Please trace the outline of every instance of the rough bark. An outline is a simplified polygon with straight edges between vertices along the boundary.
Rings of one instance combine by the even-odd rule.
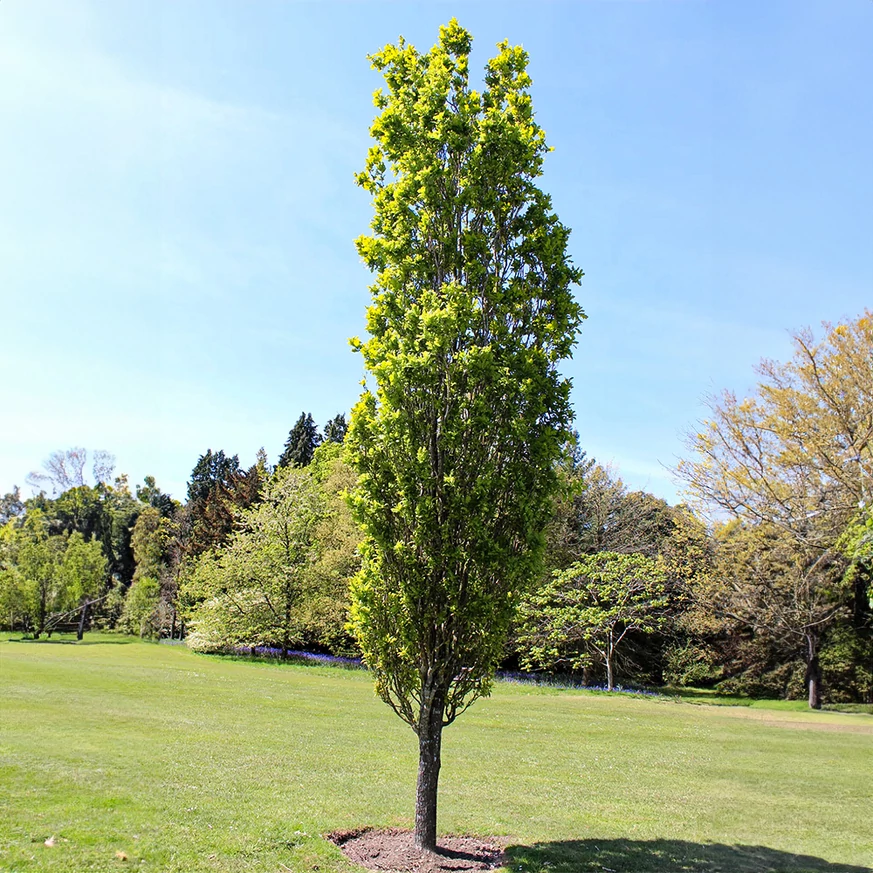
[[[810,709],[821,709],[822,704],[821,695],[821,673],[818,654],[818,642],[817,635],[813,633],[806,633],[807,651],[807,661],[806,680],[808,688],[808,700]]]
[[[432,852],[436,851],[438,782],[441,763],[441,738],[443,727],[444,703],[444,694],[426,689],[423,694],[418,726],[419,748],[419,765],[416,798],[415,821],[415,844],[418,848]]]

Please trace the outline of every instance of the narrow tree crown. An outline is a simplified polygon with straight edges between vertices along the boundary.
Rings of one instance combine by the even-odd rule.
[[[303,412],[290,432],[282,453],[277,463],[280,468],[290,466],[303,467],[308,466],[311,462],[315,451],[322,442],[322,438],[313,419],[312,414]]]
[[[571,435],[570,382],[559,374],[558,364],[570,356],[584,314],[570,292],[583,276],[566,254],[569,232],[553,213],[550,198],[535,185],[548,147],[532,111],[526,52],[504,42],[486,66],[484,91],[470,90],[468,74],[471,35],[454,21],[440,30],[440,43],[424,55],[402,40],[371,56],[372,65],[383,73],[388,88],[375,92],[378,114],[371,128],[374,143],[357,183],[373,195],[372,234],[357,239],[359,255],[376,275],[367,316],[368,340],[351,340],[375,381],[354,409],[346,446],[360,475],[352,506],[365,531],[364,566],[353,587],[352,622],[383,699],[416,728],[425,686],[443,697],[446,723],[487,688],[518,594],[537,570],[561,444]]]

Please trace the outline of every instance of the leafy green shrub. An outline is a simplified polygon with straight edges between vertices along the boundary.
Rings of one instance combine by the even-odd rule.
[[[850,626],[839,626],[832,629],[823,643],[820,660],[827,701],[836,703],[868,701],[873,703],[873,640],[866,638]]]
[[[802,699],[806,696],[805,665],[798,661],[792,661],[768,670],[762,670],[760,665],[755,665],[740,674],[721,681],[715,686],[719,693],[765,699]]]
[[[723,677],[724,669],[717,662],[717,653],[710,647],[704,644],[685,642],[676,645],[667,650],[664,677],[665,683],[672,686],[689,687],[708,687]]]
[[[156,614],[160,599],[160,585],[157,579],[147,576],[143,576],[132,583],[125,600],[124,608],[118,625],[120,629],[127,633],[136,634],[143,638],[156,636],[159,632],[160,626]]]

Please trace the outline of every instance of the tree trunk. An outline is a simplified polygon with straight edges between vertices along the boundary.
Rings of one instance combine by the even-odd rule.
[[[822,704],[821,697],[821,675],[817,648],[818,644],[818,639],[816,634],[812,632],[806,632],[807,652],[807,661],[806,680],[808,688],[808,697],[809,707],[813,709],[821,709]]]
[[[44,592],[41,592],[38,610],[37,623],[36,629],[34,635],[34,639],[39,639],[40,635],[44,632],[47,614],[46,596]]]
[[[87,599],[82,607],[80,619],[77,631],[77,640],[80,641],[82,640],[91,604]]]
[[[419,766],[416,799],[414,840],[417,847],[430,852],[436,851],[438,782],[441,763],[441,737],[443,726],[444,694],[423,688],[421,709],[418,726],[419,748]]]
[[[607,691],[614,691],[614,682],[612,660],[611,656],[608,656],[606,660],[607,676]]]

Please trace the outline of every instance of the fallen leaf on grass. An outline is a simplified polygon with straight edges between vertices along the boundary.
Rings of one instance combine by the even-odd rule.
[[[118,850],[120,851],[116,851],[115,855],[116,859],[123,861],[127,861],[128,857],[125,852]]]
[[[44,841],[44,845],[48,847],[53,847],[57,844],[57,840],[53,835]]]

